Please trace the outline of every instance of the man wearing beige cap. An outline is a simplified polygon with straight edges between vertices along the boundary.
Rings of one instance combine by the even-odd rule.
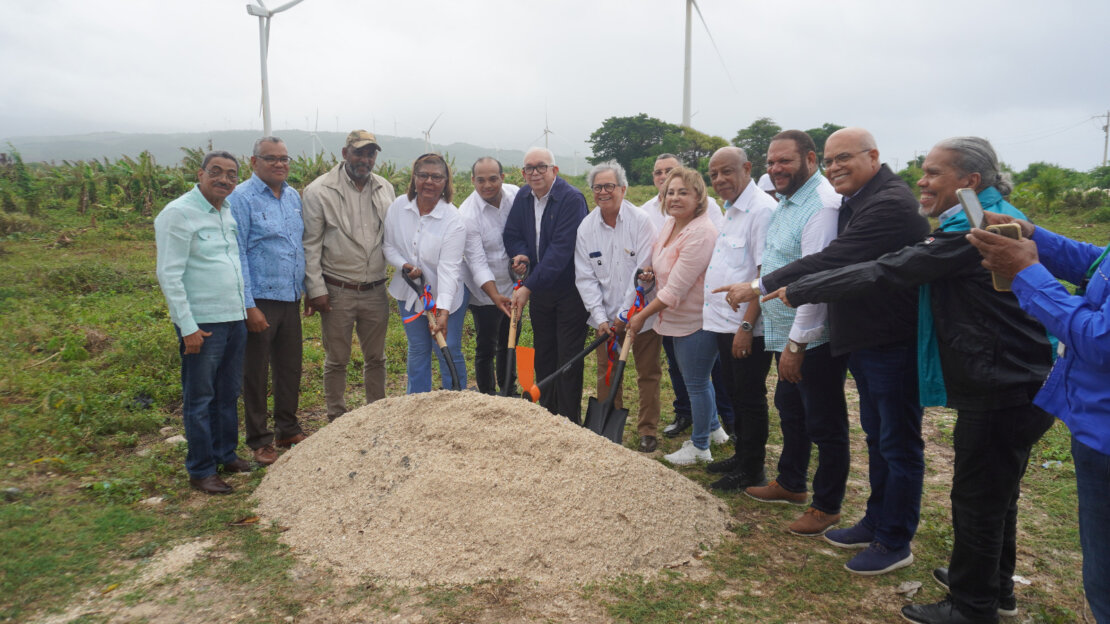
[[[346,370],[350,357],[353,330],[357,330],[364,358],[363,373],[366,402],[372,402],[385,396],[385,342],[389,311],[386,289],[386,264],[382,248],[386,211],[396,196],[391,182],[371,172],[380,148],[374,135],[364,130],[355,130],[348,135],[342,151],[343,161],[311,183],[303,192],[304,243],[306,268],[305,279],[305,316],[320,312],[322,337],[325,352],[324,387],[329,422],[346,413]]]

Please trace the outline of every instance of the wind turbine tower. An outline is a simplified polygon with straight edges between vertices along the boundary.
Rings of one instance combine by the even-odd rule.
[[[686,0],[685,43],[683,91],[682,125],[689,128],[691,124],[691,66],[692,12],[694,0]]]
[[[271,136],[272,132],[268,86],[268,71],[267,67],[269,31],[270,21],[273,15],[288,9],[303,1],[301,0],[293,0],[272,10],[266,8],[263,0],[255,0],[257,5],[247,3],[246,7],[248,14],[259,17],[260,53],[263,121],[264,127],[263,136]]]

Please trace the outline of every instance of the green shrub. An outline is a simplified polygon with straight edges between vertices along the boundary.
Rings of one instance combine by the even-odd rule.
[[[0,213],[0,235],[6,236],[17,233],[29,233],[38,231],[42,229],[41,223],[37,220],[29,216],[23,214],[5,211]]]
[[[50,288],[60,291],[77,294],[88,294],[96,292],[109,292],[122,293],[134,290],[135,285],[125,273],[112,266],[101,263],[87,263],[70,265],[49,270],[46,274],[46,282]]]

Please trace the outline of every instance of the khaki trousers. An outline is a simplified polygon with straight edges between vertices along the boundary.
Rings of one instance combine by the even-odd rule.
[[[357,332],[364,360],[363,377],[366,402],[370,403],[385,397],[385,385],[386,373],[384,352],[389,316],[389,299],[384,284],[369,290],[361,292],[327,284],[331,312],[321,312],[321,328],[325,358],[323,379],[329,422],[348,412],[345,397],[347,382],[347,366],[350,360],[353,330]]]
[[[640,436],[659,436],[657,431],[660,418],[660,382],[662,375],[660,356],[662,337],[653,330],[648,330],[636,335],[630,352],[636,366],[639,395],[639,407],[637,429]],[[596,350],[597,368],[596,398],[601,402],[609,395],[609,387],[605,382],[605,376],[608,365],[608,357],[604,344]],[[614,408],[623,408],[623,388],[619,388],[614,401]]]

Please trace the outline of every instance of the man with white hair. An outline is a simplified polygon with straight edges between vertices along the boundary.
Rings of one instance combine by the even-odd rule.
[[[516,196],[506,222],[503,237],[506,253],[514,261],[514,270],[519,272],[529,265],[531,270],[523,285],[514,292],[512,302],[518,312],[531,301],[530,316],[532,324],[537,378],[548,376],[584,348],[588,315],[575,285],[574,250],[578,226],[589,212],[581,192],[559,177],[553,154],[545,148],[536,147],[526,153],[522,169],[527,183]],[[579,424],[584,365],[579,362],[558,378],[550,392],[541,398],[540,403],[550,411],[564,416]]]
[[[614,160],[594,165],[586,176],[597,206],[578,226],[575,254],[576,285],[589,315],[589,324],[601,335],[611,336],[614,346],[619,344],[629,309],[637,304],[646,306],[647,293],[637,302],[635,275],[637,269],[651,266],[652,247],[658,234],[650,219],[637,207],[624,199],[627,188],[627,178],[623,167]],[[634,339],[632,350],[638,377],[639,401],[638,428],[640,452],[650,453],[657,449],[657,429],[660,415],[659,384],[662,373],[659,355],[663,338],[652,329],[653,318]],[[597,378],[596,395],[599,401],[606,398],[615,380],[609,379],[610,368],[615,356],[612,349],[598,349],[597,354]],[[615,408],[622,408],[622,391],[618,388],[614,401]]]

